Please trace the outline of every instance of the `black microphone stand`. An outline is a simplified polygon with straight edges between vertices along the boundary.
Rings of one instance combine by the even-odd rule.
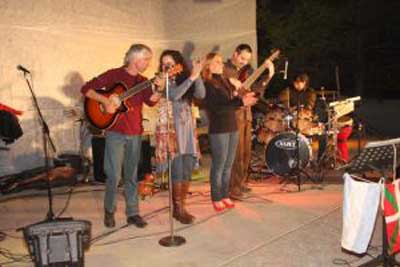
[[[164,237],[159,240],[159,245],[167,247],[174,247],[182,245],[186,243],[185,238],[181,236],[175,235],[174,231],[173,210],[173,200],[172,196],[173,194],[172,190],[173,190],[171,170],[171,163],[170,140],[170,118],[169,95],[169,78],[168,71],[167,67],[165,71],[166,78],[165,76],[166,82],[166,88],[167,120],[167,152],[168,172],[168,176],[169,198],[169,213],[170,231],[170,235]]]
[[[296,177],[296,178],[298,189],[299,192],[301,189],[301,184],[300,165],[300,156],[299,137],[299,132],[300,132],[299,128],[300,102],[300,98],[303,92],[301,92],[299,96],[297,98],[296,108],[297,110],[296,125],[295,134],[295,139],[296,155],[295,153],[296,164],[294,174]]]
[[[319,120],[323,122],[324,124],[323,132],[317,137],[318,143],[318,151],[317,158],[315,161],[314,170],[316,170],[316,174],[314,177],[317,181],[322,182],[324,179],[324,169],[325,169],[328,156],[329,143],[329,139],[328,137],[331,130],[331,125],[332,123],[330,119],[331,118],[329,106],[326,99],[324,91],[324,87],[321,87],[321,104],[319,112]]]
[[[47,187],[48,199],[49,207],[46,219],[46,221],[54,221],[53,202],[52,191],[51,187],[50,176],[50,167],[49,158],[48,145],[49,143],[51,148],[54,153],[56,152],[56,148],[50,136],[50,131],[48,125],[45,120],[43,116],[38,103],[37,98],[34,92],[31,84],[27,76],[27,72],[24,71],[24,77],[29,89],[32,96],[34,106],[36,110],[41,124],[42,132],[43,148],[45,164],[46,177]]]
[[[296,109],[297,109],[295,135],[295,150],[296,148],[295,157],[295,161],[296,165],[295,168],[291,170],[291,176],[296,178],[297,185],[298,189],[298,191],[302,191],[301,190],[302,178],[301,180],[302,174],[305,178],[303,182],[307,180],[311,179],[308,173],[305,171],[301,169],[300,148],[300,144],[299,140],[300,134],[299,124],[300,116],[300,99],[303,95],[305,92],[305,88],[304,90],[300,92],[297,98]]]

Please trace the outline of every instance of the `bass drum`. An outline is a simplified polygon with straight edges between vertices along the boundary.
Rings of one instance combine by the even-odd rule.
[[[296,138],[296,134],[292,132],[286,132],[279,134],[271,139],[271,140],[266,148],[265,154],[265,158],[267,166],[275,173],[279,175],[284,175],[289,173],[292,169],[296,168],[297,164],[296,156],[297,154]],[[312,155],[312,149],[309,141],[304,135],[300,134],[298,135],[299,153],[299,167],[304,168],[308,165],[311,159]]]

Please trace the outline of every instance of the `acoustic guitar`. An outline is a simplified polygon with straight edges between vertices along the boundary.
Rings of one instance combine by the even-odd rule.
[[[103,105],[99,102],[91,98],[85,97],[84,104],[84,109],[86,117],[89,123],[93,126],[101,130],[106,130],[113,126],[116,121],[120,115],[128,110],[127,106],[125,102],[127,99],[152,86],[155,77],[145,81],[132,87],[133,88],[129,88],[122,82],[117,82],[112,86],[105,90],[100,89],[96,90],[95,89],[96,93],[101,94],[106,97],[109,98],[115,94],[118,98],[118,99],[121,104],[118,108],[115,113],[107,113]],[[167,72],[169,76],[173,76],[182,72],[182,65],[178,64],[170,68]],[[165,73],[161,73],[160,75],[165,75]]]

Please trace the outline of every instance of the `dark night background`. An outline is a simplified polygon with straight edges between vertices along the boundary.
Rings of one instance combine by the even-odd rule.
[[[339,70],[341,93],[347,96],[360,95],[365,98],[390,99],[400,99],[400,50],[400,1],[396,0],[371,1],[353,0],[257,0],[257,9],[258,58],[260,63],[269,55],[272,48],[280,48],[289,62],[288,80],[284,81],[281,75],[276,75],[271,85],[269,96],[273,96],[278,91],[299,72],[305,71],[311,75],[311,86],[318,89],[322,86],[330,90],[336,90],[335,68]]]

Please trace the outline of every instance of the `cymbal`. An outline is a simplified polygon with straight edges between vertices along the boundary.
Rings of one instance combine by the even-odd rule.
[[[333,95],[337,93],[337,91],[335,90],[315,90],[315,93],[319,95],[323,95],[321,94],[328,95]]]

